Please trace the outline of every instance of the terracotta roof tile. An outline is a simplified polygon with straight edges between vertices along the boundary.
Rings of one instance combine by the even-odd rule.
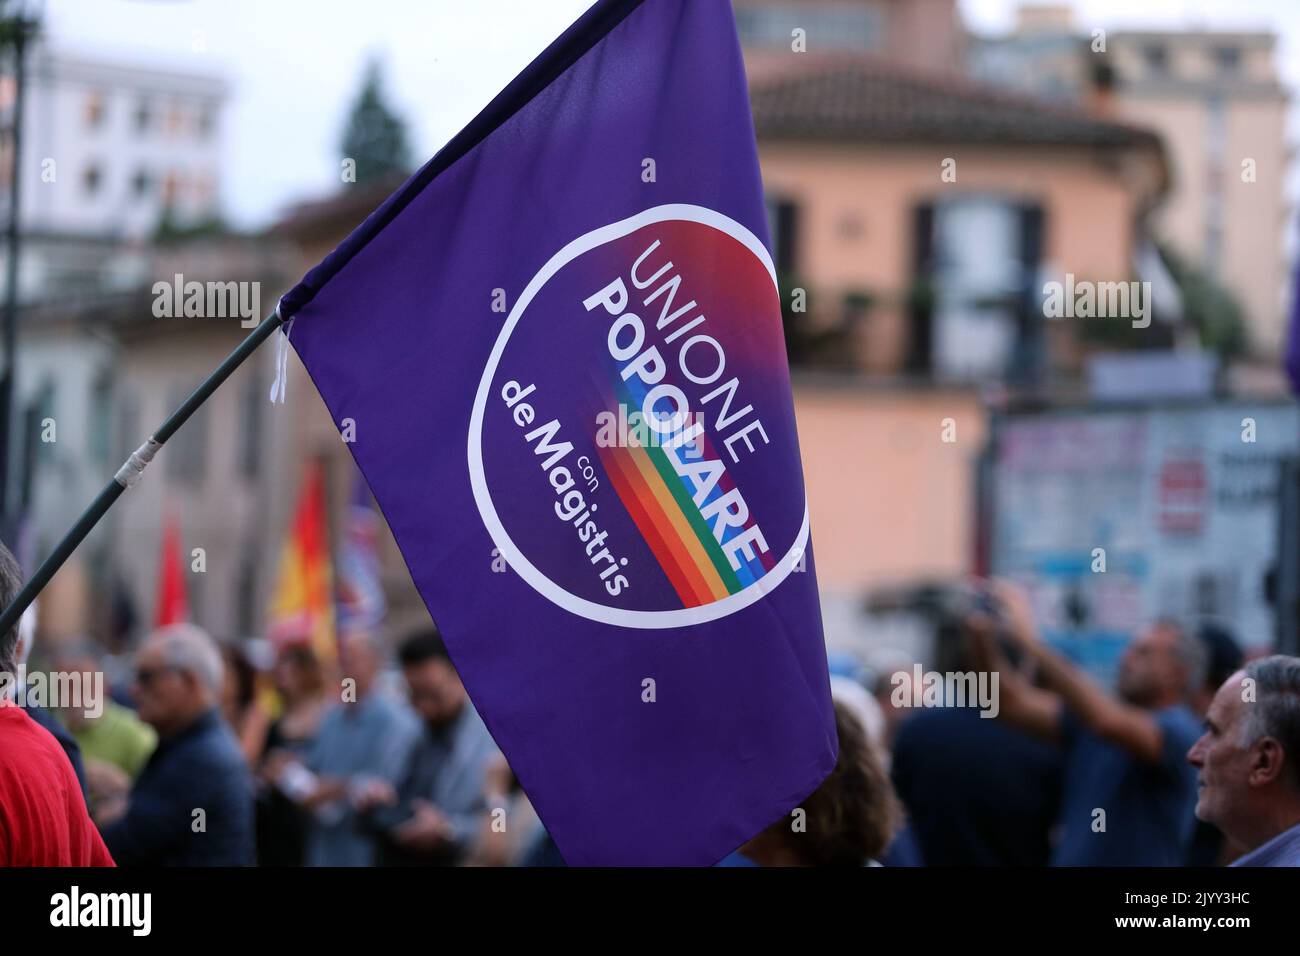
[[[758,138],[863,141],[938,141],[1118,147],[1142,145],[1160,148],[1160,139],[1150,130],[1092,116],[1078,108],[1050,103],[974,83],[963,78],[914,73],[892,64],[847,58],[813,61],[807,68],[764,76],[751,82],[751,99]]]

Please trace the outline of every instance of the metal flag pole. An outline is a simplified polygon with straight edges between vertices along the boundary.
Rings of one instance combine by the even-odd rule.
[[[14,627],[23,613],[82,541],[103,517],[121,494],[136,482],[157,451],[217,389],[284,321],[277,306],[273,313],[261,322],[160,426],[146,442],[133,452],[80,517],[0,616],[0,634],[4,634]]]
[[[13,31],[9,37],[14,59],[12,119],[10,126],[10,153],[11,157],[9,217],[6,232],[6,284],[2,336],[4,347],[3,364],[0,368],[0,527],[8,527],[12,503],[9,497],[10,462],[12,458],[13,418],[12,409],[15,405],[19,264],[22,238],[20,208],[22,173],[23,128],[26,92],[26,62],[29,49],[28,41],[36,36],[40,18],[28,17],[22,9],[2,25]]]

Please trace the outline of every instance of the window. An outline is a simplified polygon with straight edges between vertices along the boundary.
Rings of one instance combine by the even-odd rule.
[[[1241,63],[1241,52],[1238,47],[1223,45],[1214,47],[1212,54],[1216,69],[1223,74],[1233,74],[1238,71]]]
[[[1031,204],[1022,205],[1000,197],[971,195],[926,206],[924,216],[918,216],[917,278],[926,288],[924,315],[916,318],[926,327],[914,333],[924,351],[912,360],[916,370],[928,369],[941,379],[965,380],[1031,374],[1037,358],[1035,337],[1041,325],[1034,317],[1042,314],[1035,297],[1037,271],[1041,261],[1042,209]]]
[[[215,131],[216,123],[216,106],[210,103],[204,103],[199,107],[198,116],[198,134],[200,139],[209,139]]]
[[[809,49],[872,50],[879,48],[883,37],[879,15],[871,9],[819,8],[800,3],[785,6],[735,10],[738,31],[742,44],[747,47],[781,48],[790,49],[795,28],[806,30]]]
[[[783,278],[789,277],[797,267],[796,241],[797,231],[798,207],[793,201],[769,195],[766,200],[769,234],[771,240],[774,264],[779,277]]]
[[[53,379],[46,377],[32,399],[23,410],[23,446],[19,494],[25,508],[32,502],[36,475],[39,469],[49,465],[53,458],[57,438],[56,387]]]
[[[1143,60],[1146,64],[1148,72],[1161,75],[1166,74],[1169,68],[1168,51],[1165,46],[1158,44],[1147,44],[1142,51]]]
[[[83,189],[86,195],[92,197],[98,194],[102,183],[102,172],[100,168],[97,164],[92,164],[83,171],[82,181]]]
[[[163,454],[167,457],[166,473],[169,479],[196,487],[201,486],[206,470],[206,463],[208,439],[208,423],[207,406],[201,406],[188,421],[168,442]],[[189,397],[197,383],[191,385],[174,385],[169,394],[168,408],[177,408]]]
[[[134,116],[134,123],[135,127],[138,132],[147,132],[151,127],[153,120],[152,106],[147,98],[142,98],[138,101]]]
[[[262,379],[253,363],[247,365],[242,400],[241,428],[239,436],[237,469],[240,475],[250,480],[256,480],[260,471],[263,430],[263,411],[267,403]]]
[[[132,189],[135,196],[139,198],[144,198],[151,192],[153,185],[153,180],[148,170],[142,168],[137,171],[133,177],[132,182]]]
[[[89,392],[89,405],[87,419],[89,425],[88,444],[88,451],[91,461],[104,465],[110,460],[112,449],[111,436],[112,424],[112,381],[110,371],[102,368],[94,377]]]
[[[211,204],[215,193],[212,176],[206,173],[199,173],[192,178],[191,185],[191,190],[194,201],[203,205]]]
[[[106,114],[106,103],[104,95],[101,91],[93,90],[87,96],[85,103],[85,120],[87,128],[93,130],[102,127]]]

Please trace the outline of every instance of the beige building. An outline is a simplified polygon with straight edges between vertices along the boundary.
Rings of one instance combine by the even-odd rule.
[[[1061,272],[1102,280],[1127,277],[1142,224],[1164,195],[1168,173],[1159,140],[1148,131],[1033,99],[994,92],[945,71],[957,35],[953,3],[784,4],[737,0],[737,10],[801,10],[811,44],[832,19],[807,19],[809,11],[870,7],[895,54],[912,35],[929,65],[924,72],[856,49],[802,56],[754,37],[786,35],[785,21],[739,18],[748,53],[775,65],[752,78],[752,98],[778,267],[787,291],[796,283],[808,293],[808,310],[790,314],[796,405],[820,585],[827,600],[851,608],[868,589],[970,571],[974,552],[976,463],[986,441],[988,391],[1011,381],[1031,385],[1045,367],[1076,368],[1081,354],[1072,326],[1046,323],[1041,312],[1041,280]],[[267,403],[275,345],[269,342],[217,393],[113,511],[102,545],[66,574],[67,588],[78,588],[99,562],[117,566],[144,626],[154,607],[161,526],[169,514],[179,514],[185,554],[204,548],[207,569],[189,575],[196,620],[223,637],[261,634],[279,553],[307,464],[325,462],[332,528],[338,530],[354,477],[350,455],[302,366],[291,356],[286,405]],[[232,321],[118,322],[117,455],[133,448],[246,333]],[[154,273],[262,279],[264,313],[294,280],[331,251],[390,191],[387,183],[296,208],[257,247],[237,241],[256,261],[222,263],[219,250],[188,247],[189,262],[158,262]],[[380,542],[391,633],[400,634],[426,614],[392,539],[385,531]],[[900,26],[925,6],[934,30]],[[61,628],[96,624],[102,606]]]
[[[871,55],[882,60],[932,72],[960,72],[965,36],[957,13],[957,0],[733,0],[738,32],[751,78],[781,70],[791,63],[790,54],[797,51],[801,56],[814,57],[829,54]]]
[[[179,530],[192,618],[222,639],[260,633],[266,593],[292,506],[288,457],[280,452],[298,430],[282,406],[269,405],[275,348],[268,344],[248,359],[163,448],[139,482],[123,494],[94,533],[54,580],[55,595],[41,614],[41,635],[51,641],[89,635],[109,641],[125,632],[137,636],[151,625],[155,609],[164,523],[174,520]],[[91,400],[93,459],[79,472],[81,487],[46,496],[39,550],[45,554],[86,505],[121,462],[157,428],[248,333],[239,314],[230,314],[229,299],[205,316],[159,315],[159,296],[151,287],[104,305],[94,318],[99,340],[109,344],[111,376]],[[231,237],[156,247],[150,253],[150,274],[173,286],[178,273],[186,283],[215,281],[244,283],[244,303],[251,307],[256,293],[258,320],[271,310],[288,274],[285,260],[273,244],[253,237]],[[60,470],[47,464],[37,473],[41,488],[57,493]],[[67,404],[57,414],[70,419]],[[65,454],[56,445],[48,455]]]
[[[1167,149],[1170,169],[1170,193],[1151,221],[1153,234],[1175,252],[1227,287],[1241,303],[1253,357],[1273,363],[1283,344],[1287,276],[1284,229],[1289,211],[1284,184],[1292,153],[1286,139],[1287,93],[1276,70],[1277,38],[1273,33],[1190,30],[1149,32],[1079,31],[1069,6],[1054,4],[1021,6],[1014,31],[1004,36],[967,38],[967,68],[974,77],[1025,93],[1084,105],[1105,117],[1135,123],[1159,133]]]
[[[750,50],[751,92],[774,249],[788,307],[787,336],[795,369],[795,397],[818,573],[831,646],[861,646],[865,638],[894,641],[862,616],[863,596],[894,586],[963,575],[975,569],[978,462],[987,440],[988,402],[1009,384],[1033,390],[1074,380],[1088,348],[1074,324],[1043,319],[1042,282],[1069,274],[1093,281],[1128,281],[1150,216],[1167,194],[1169,171],[1160,138],[1141,126],[1099,117],[1077,106],[981,85],[931,62],[922,69],[885,57],[849,52],[803,57],[786,51],[780,68],[773,52]],[[799,315],[791,304],[798,289],[807,292],[807,312]],[[948,18],[933,17],[941,34]]]
[[[975,551],[975,468],[987,438],[987,416],[980,396],[971,389],[939,388],[916,391],[880,387],[864,379],[804,374],[795,376],[796,415],[810,511],[810,521],[819,587],[825,597],[858,595],[866,591],[927,578],[959,576],[970,572]]]
[[[219,638],[263,637],[282,552],[308,466],[319,460],[325,467],[329,530],[335,550],[357,474],[348,451],[303,366],[290,350],[286,401],[270,403],[279,332],[242,364],[160,451],[138,484],[126,491],[101,524],[50,584],[40,622],[42,639],[52,643],[89,634],[111,643],[114,636],[138,637],[150,628],[156,606],[164,525],[173,520],[178,525],[191,618]],[[249,333],[240,316],[156,317],[150,296],[136,294],[104,307],[95,319],[103,331],[114,376],[98,402],[104,407],[91,433],[105,445],[77,488],[47,495],[36,551],[45,554],[126,456],[151,434]],[[170,278],[180,273],[187,282],[232,281],[258,284],[260,321],[301,274],[330,249],[387,194],[382,190],[361,192],[305,210],[268,236],[191,241],[151,251],[150,274]],[[380,544],[390,608],[388,627],[399,634],[425,614],[390,535],[384,532]],[[38,478],[43,489],[59,492],[61,445],[35,448],[44,460]],[[71,441],[89,440],[80,430],[68,433]],[[74,420],[55,405],[61,422]]]
[[[1069,274],[1096,281],[1129,280],[1142,225],[1166,189],[1167,170],[1160,141],[1148,130],[1096,118],[1082,111],[994,91],[963,80],[942,79],[847,56],[753,83],[752,98],[779,272],[810,293],[806,325],[833,340],[835,357],[851,356],[849,367],[885,375],[911,374],[928,380],[1041,382],[1046,370],[1075,369],[1079,355],[1073,327],[1043,319],[1042,280]]]
[[[1167,144],[1173,176],[1169,198],[1154,220],[1155,231],[1180,253],[1190,257],[1234,292],[1244,308],[1252,352],[1262,357],[1279,355],[1284,343],[1287,272],[1283,233],[1288,214],[1284,183],[1290,156],[1285,137],[1288,96],[1279,81],[1275,63],[1276,37],[1271,33],[1186,32],[1116,33],[1109,37],[1108,50],[1115,77],[1114,102],[1118,115],[1158,131]]]

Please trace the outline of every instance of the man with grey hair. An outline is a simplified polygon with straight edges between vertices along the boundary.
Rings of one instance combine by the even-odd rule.
[[[158,735],[157,747],[139,774],[128,797],[102,808],[99,814],[104,838],[119,865],[237,866],[254,864],[254,799],[252,779],[237,742],[221,719],[218,706],[223,680],[223,662],[215,643],[199,628],[185,624],[164,628],[147,637],[136,654],[133,693],[141,719],[153,726]]]
[[[1259,867],[1300,867],[1300,658],[1276,655],[1252,662],[1228,678],[1217,691],[1206,714],[1205,731],[1186,756],[1198,773],[1197,817],[1220,828],[1231,841],[1247,852],[1232,865]]]

